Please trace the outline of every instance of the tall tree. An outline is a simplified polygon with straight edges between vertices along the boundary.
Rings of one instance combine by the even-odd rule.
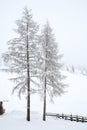
[[[17,28],[15,30],[17,34],[16,38],[11,39],[13,40],[8,41],[8,50],[7,52],[2,55],[4,56],[2,56],[5,62],[9,62],[9,66],[6,68],[5,69],[6,72],[12,72],[16,73],[16,77],[15,78],[11,78],[12,81],[15,81],[16,85],[13,89],[13,92],[18,89],[19,97],[21,93],[27,92],[27,120],[30,121],[30,93],[35,89],[30,86],[31,81],[32,82],[35,83],[35,81],[31,77],[36,75],[37,67],[36,69],[37,59],[36,49],[37,51],[36,43],[38,28],[39,27],[36,22],[33,21],[31,10],[29,10],[26,8],[25,7],[23,13],[22,18],[16,21]]]
[[[53,35],[52,30],[48,22],[44,25],[44,26],[41,33],[39,41],[39,43],[42,47],[41,56],[40,64],[41,62],[41,76],[40,76],[42,84],[43,96],[43,119],[45,122],[46,118],[46,96],[47,94],[45,93],[48,93],[51,99],[52,100],[54,96],[61,95],[63,92],[64,94],[64,82],[63,84],[62,80],[64,77],[61,73],[61,69],[63,64],[59,62],[61,58],[63,56],[59,54],[58,45],[58,44],[55,40],[54,33]]]

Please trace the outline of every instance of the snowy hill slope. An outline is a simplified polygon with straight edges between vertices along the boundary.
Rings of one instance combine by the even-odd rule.
[[[66,93],[60,97],[56,98],[55,99],[55,106],[54,104],[52,105],[51,106],[50,112],[51,111],[52,111],[51,109],[54,109],[57,113],[57,111],[67,113],[71,114],[69,113],[71,113],[83,115],[87,115],[87,77],[79,74],[71,74],[66,72],[65,75],[67,75],[67,79],[66,79],[67,81],[66,82],[68,83],[69,87],[67,87],[67,93]],[[57,110],[56,108],[57,106]],[[48,109],[49,111],[49,108]]]
[[[32,95],[31,98],[31,122],[27,122],[26,119],[26,100],[24,95],[21,99],[20,101],[18,97],[17,98],[17,93],[13,95],[11,95],[12,86],[15,85],[9,81],[8,82],[8,78],[12,75],[10,75],[3,73],[0,72],[0,100],[8,100],[8,102],[4,102],[4,107],[6,111],[4,115],[0,116],[0,130],[7,130],[5,129],[14,130],[20,130],[18,129],[25,130],[25,129],[28,130],[28,129],[33,130],[37,129],[44,130],[49,130],[47,129],[54,130],[52,129],[59,130],[57,129],[64,130],[74,130],[72,129],[79,130],[87,130],[87,123],[81,123],[66,121],[50,117],[47,117],[47,121],[45,122],[42,121],[42,109],[43,105],[38,95],[36,94]],[[71,114],[75,114],[87,116],[87,77],[79,74],[71,74],[67,72],[65,72],[63,73],[67,76],[66,83],[68,83],[69,87],[67,87],[67,93],[60,97],[58,97],[54,99],[54,103],[52,105],[49,101],[49,98],[47,101],[47,112]]]

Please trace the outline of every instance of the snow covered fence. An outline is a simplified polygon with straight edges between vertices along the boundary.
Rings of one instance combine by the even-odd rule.
[[[72,121],[81,122],[87,122],[87,117],[75,115],[69,114],[71,115],[67,114],[65,114],[61,113],[63,114],[50,113],[46,113],[46,116],[53,116],[58,118]]]

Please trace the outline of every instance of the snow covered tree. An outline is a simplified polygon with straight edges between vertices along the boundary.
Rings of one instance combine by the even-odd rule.
[[[62,55],[59,54],[58,45],[58,44],[55,40],[54,33],[53,35],[52,30],[48,22],[47,22],[42,30],[39,40],[39,43],[42,47],[40,63],[41,63],[41,73],[40,77],[42,85],[43,95],[43,104],[44,102],[43,109],[43,119],[45,122],[46,118],[46,96],[47,94],[45,93],[48,93],[51,99],[52,100],[54,96],[60,95],[64,93],[64,82],[63,84],[62,80],[64,77],[61,73],[61,71],[60,71],[63,65],[64,64],[60,63],[60,58],[61,60]]]
[[[16,34],[17,34],[15,38],[14,38],[9,41],[8,42],[8,50],[7,52],[3,54],[2,58],[4,59],[4,62],[8,62],[9,64],[9,66],[3,70],[7,71],[6,72],[16,73],[16,77],[11,78],[11,80],[15,82],[16,84],[14,88],[13,89],[13,93],[16,89],[18,91],[19,97],[21,93],[27,93],[27,120],[30,121],[30,96],[31,92],[35,89],[30,85],[31,82],[35,83],[35,82],[32,78],[33,75],[34,77],[37,73],[37,45],[36,47],[37,34],[39,27],[36,22],[33,21],[31,10],[29,10],[26,8],[25,7],[23,13],[22,18],[16,21],[17,28],[15,30]]]

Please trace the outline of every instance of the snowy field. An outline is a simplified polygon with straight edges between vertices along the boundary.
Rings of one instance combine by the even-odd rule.
[[[47,118],[46,122],[42,121],[42,112],[43,104],[41,100],[37,94],[31,96],[31,120],[30,122],[26,121],[26,100],[24,94],[21,98],[21,100],[17,97],[17,93],[16,93],[13,95],[11,95],[12,86],[15,85],[9,81],[8,80],[9,77],[8,74],[2,73],[0,71],[0,100],[9,100],[6,102],[4,102],[4,107],[6,111],[4,115],[0,116],[0,130],[7,130],[5,129],[12,130],[37,130],[49,130],[47,129],[54,130],[87,130],[87,123],[73,122],[65,120],[55,118],[51,117],[47,117]],[[53,104],[49,102],[49,98],[47,101],[47,112],[57,113],[72,114],[70,113],[83,116],[87,116],[87,77],[79,74],[71,74],[67,72],[64,72],[65,75],[67,75],[66,83],[70,86],[66,88],[67,92],[63,96],[55,98]]]

